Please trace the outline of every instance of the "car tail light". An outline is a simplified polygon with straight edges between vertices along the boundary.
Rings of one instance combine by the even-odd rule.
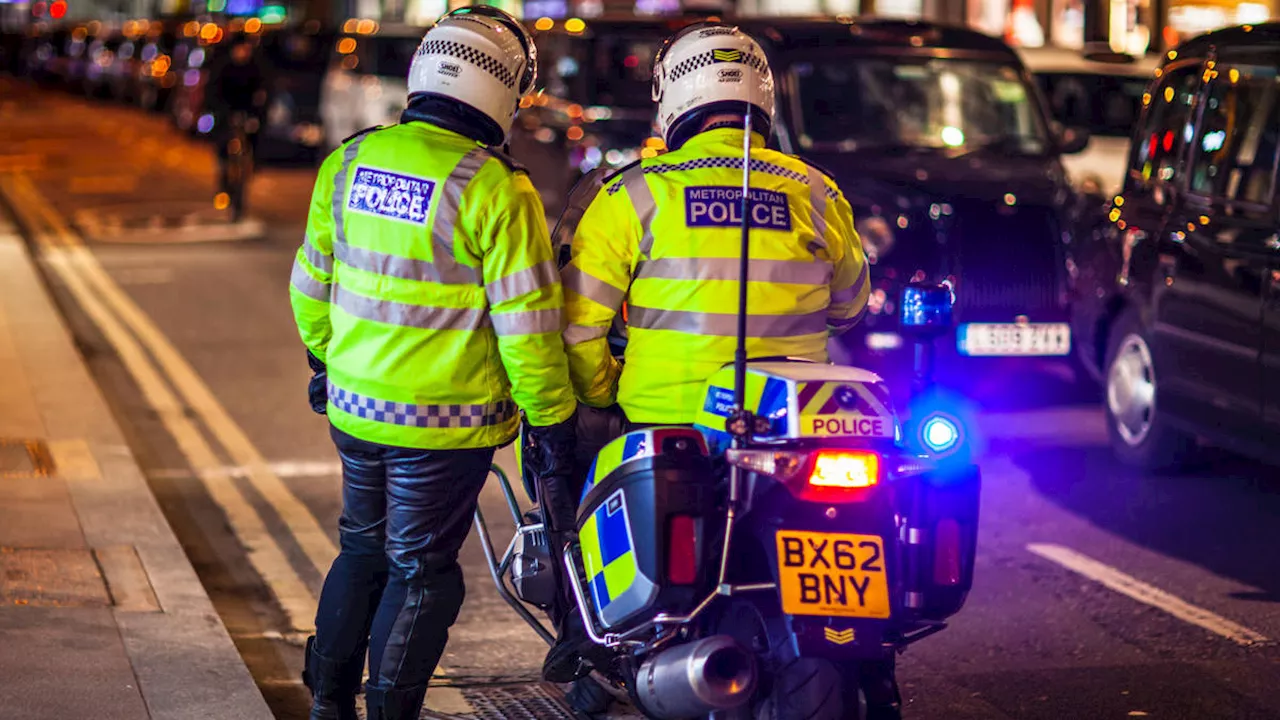
[[[696,525],[693,516],[677,515],[670,519],[668,529],[667,556],[667,580],[674,585],[689,585],[694,583],[697,577],[697,563],[698,555]]]
[[[879,453],[870,450],[826,449],[809,452],[757,449],[730,449],[725,456],[735,466],[780,480],[799,499],[833,503],[857,502],[866,498],[870,489],[879,484],[881,459]]]
[[[959,523],[953,519],[943,519],[937,525],[935,531],[935,547],[933,577],[934,585],[949,586],[959,585],[961,578],[961,537]]]

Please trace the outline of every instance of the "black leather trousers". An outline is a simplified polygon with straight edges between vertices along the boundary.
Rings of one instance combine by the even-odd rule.
[[[369,680],[366,692],[371,718],[418,718],[428,682],[435,670],[466,593],[457,555],[469,531],[477,502],[492,461],[494,448],[434,451],[374,445],[331,428],[343,467],[343,510],[340,520],[340,553],[326,577],[317,612],[315,651],[340,666],[352,661],[367,638],[369,658]]]

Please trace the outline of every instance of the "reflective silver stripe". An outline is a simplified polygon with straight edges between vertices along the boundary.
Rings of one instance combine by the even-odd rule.
[[[868,266],[864,263],[858,276],[853,285],[848,288],[836,291],[831,294],[831,304],[838,304],[852,302],[862,290],[868,279]]]
[[[827,224],[825,218],[825,214],[827,203],[826,186],[824,178],[821,172],[811,166],[807,166],[807,178],[810,190],[811,214],[811,220],[815,230],[815,237],[810,246],[811,251],[815,246],[824,250],[829,246],[826,240],[827,230]]]
[[[691,280],[719,280],[736,281],[740,278],[739,258],[708,258],[686,257],[682,258],[659,258],[639,263],[636,278],[653,278]],[[829,284],[833,273],[831,265],[825,262],[754,259],[749,261],[749,281],[825,286]]]
[[[333,285],[320,282],[313,277],[296,259],[292,269],[290,281],[292,286],[304,295],[318,301],[329,303]]]
[[[560,309],[543,309],[504,313],[495,313],[490,316],[496,334],[505,336],[516,335],[525,335],[549,333],[559,333],[561,329],[561,319],[562,315]]]
[[[482,148],[476,148],[463,156],[440,189],[440,197],[432,227],[433,263],[443,279],[439,282],[453,284],[466,284],[474,282],[475,269],[458,263],[454,253],[453,238],[463,192],[491,155]]]
[[[340,308],[352,316],[367,320],[402,326],[429,329],[467,330],[473,331],[490,325],[487,309],[461,308],[416,305],[372,298],[354,293],[340,285],[334,285],[333,302]]]
[[[303,251],[306,258],[316,269],[327,274],[332,273],[334,260],[333,256],[325,254],[316,247],[314,245],[308,236],[303,241]]]
[[[651,228],[653,218],[656,212],[656,203],[653,195],[644,177],[644,171],[640,165],[634,165],[623,173],[622,184],[626,189],[640,222],[643,233],[639,246],[639,254],[643,259],[649,256],[654,240]]]
[[[606,336],[608,332],[608,326],[599,327],[571,324],[563,331],[563,341],[566,346],[571,346],[583,343]]]
[[[561,277],[564,288],[572,291],[616,311],[620,308],[627,291],[618,288],[583,271],[580,267],[571,264],[562,270]]]
[[[549,260],[516,272],[488,283],[485,287],[490,304],[494,305],[523,296],[559,282],[560,278],[554,261]]]
[[[503,424],[516,416],[516,407],[512,401],[507,400],[486,404],[419,404],[401,403],[373,398],[343,389],[330,382],[328,386],[328,398],[333,405],[344,412],[369,420],[403,426],[424,428],[471,427],[483,427]]]
[[[335,256],[339,261],[353,268],[381,275],[409,280],[447,284],[472,285],[480,285],[481,273],[479,268],[453,263],[450,272],[445,272],[441,266],[435,262],[397,256],[370,249],[342,243],[334,246]]]
[[[738,317],[732,313],[707,313],[649,308],[631,305],[628,314],[628,327],[641,329],[670,330],[703,335],[732,337],[736,335]],[[801,315],[748,315],[747,335],[751,338],[776,337],[792,337],[827,332],[827,311],[822,311]]]
[[[343,154],[342,163],[334,179],[334,189],[331,203],[335,226],[334,235],[334,245],[345,244],[346,240],[344,225],[344,213],[347,179],[351,166],[358,152],[359,147],[371,134],[367,133],[359,136],[345,147]]]
[[[853,317],[845,319],[830,318],[826,321],[830,327],[840,330],[846,330],[858,324],[868,311],[869,305],[864,305]]]

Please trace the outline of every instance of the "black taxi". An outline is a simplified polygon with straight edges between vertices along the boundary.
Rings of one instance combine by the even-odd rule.
[[[900,361],[907,341],[898,333],[896,301],[901,287],[913,280],[947,281],[955,289],[957,326],[952,355],[977,357],[1068,357],[1073,343],[1069,324],[1071,243],[1078,201],[1059,158],[1084,148],[1087,132],[1054,125],[1035,84],[1015,52],[1001,41],[969,30],[913,21],[746,18],[729,20],[754,36],[768,52],[778,91],[772,147],[808,159],[834,176],[851,204],[870,262],[871,302],[866,318],[833,349],[839,360],[881,369],[910,366]],[[653,127],[655,107],[649,95],[652,57],[664,39],[695,18],[539,21],[540,79],[548,91],[526,101],[511,150],[532,160],[530,136],[562,148],[571,175],[599,167],[618,167],[665,150]],[[564,197],[565,177],[540,188],[553,199]]]
[[[915,21],[745,21],[742,26],[766,44],[779,90],[776,135],[780,150],[807,158],[833,175],[853,207],[857,227],[871,264],[871,303],[864,321],[844,341],[851,358],[897,357],[904,340],[898,333],[896,303],[901,286],[913,280],[947,281],[956,291],[956,354],[973,357],[1068,356],[1073,344],[1069,325],[1071,244],[1078,202],[1059,157],[1083,149],[1088,137],[1083,130],[1063,128],[1052,123],[1038,90],[1015,52],[1001,41],[969,30]]]
[[[1276,168],[1280,162],[1280,23],[1226,29],[1200,36],[1169,52],[1143,97],[1144,109],[1135,129],[1125,182],[1100,230],[1085,237],[1079,267],[1080,291],[1072,322],[1085,359],[1105,382],[1105,406],[1112,446],[1119,459],[1150,470],[1182,465],[1194,449],[1198,438],[1262,458],[1280,462],[1280,272],[1280,203]]]

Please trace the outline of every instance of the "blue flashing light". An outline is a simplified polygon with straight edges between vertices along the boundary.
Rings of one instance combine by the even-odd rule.
[[[935,415],[924,422],[921,432],[921,438],[925,446],[935,453],[945,453],[951,450],[960,442],[961,432],[957,423],[950,418],[939,415]]]
[[[903,328],[945,328],[950,326],[952,313],[953,299],[950,289],[945,286],[922,286],[912,285],[903,289],[900,306],[901,310],[900,323]]]

